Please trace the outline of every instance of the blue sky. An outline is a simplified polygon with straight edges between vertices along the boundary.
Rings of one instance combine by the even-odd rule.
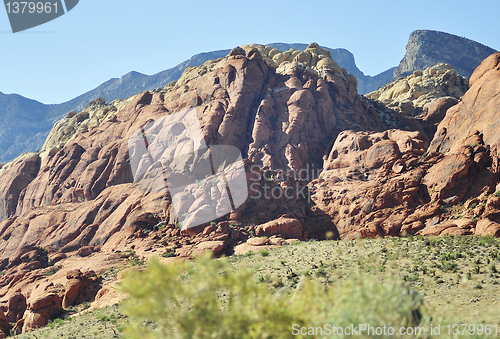
[[[500,1],[404,1],[292,1],[227,1],[111,0],[80,0],[79,4],[64,16],[24,32],[12,34],[5,9],[0,8],[0,92],[15,93],[46,103],[60,103],[71,99],[99,85],[110,78],[119,77],[133,70],[147,74],[153,74],[172,67],[198,53],[220,49],[226,49],[247,43],[296,42],[307,43],[314,42],[333,48],[346,48],[354,54],[358,66],[365,74],[374,75],[398,64],[404,55],[409,34],[415,29],[433,29],[469,38],[500,50],[499,19]]]

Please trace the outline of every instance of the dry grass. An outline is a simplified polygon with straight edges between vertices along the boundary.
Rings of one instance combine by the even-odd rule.
[[[325,285],[336,286],[344,282],[370,277],[384,284],[400,280],[407,286],[423,295],[424,307],[434,324],[441,324],[441,329],[448,324],[487,324],[500,326],[500,318],[498,311],[500,304],[500,240],[487,237],[409,237],[407,238],[371,239],[348,241],[317,241],[303,242],[271,250],[264,256],[258,253],[219,259],[226,262],[236,272],[247,266],[255,270],[255,281],[268,286],[275,293],[282,294],[293,290],[307,279],[313,279]],[[128,320],[119,313],[117,306],[87,314],[28,334],[17,336],[17,338],[47,338],[118,338],[122,334],[121,330]],[[435,338],[449,338],[445,333]]]

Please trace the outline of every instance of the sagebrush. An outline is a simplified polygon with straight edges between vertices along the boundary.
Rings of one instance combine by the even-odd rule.
[[[387,281],[383,283],[366,276],[356,276],[328,287],[308,278],[303,278],[294,290],[275,290],[267,283],[256,278],[254,269],[244,268],[233,272],[224,259],[216,260],[203,258],[196,261],[164,265],[152,259],[145,269],[132,271],[123,281],[122,288],[131,297],[123,303],[123,310],[130,320],[126,333],[128,338],[187,338],[191,339],[220,338],[302,338],[302,335],[292,336],[292,326],[313,327],[334,324],[338,326],[348,326],[352,324],[367,323],[373,326],[417,326],[425,315],[420,294],[407,288],[400,282]]]

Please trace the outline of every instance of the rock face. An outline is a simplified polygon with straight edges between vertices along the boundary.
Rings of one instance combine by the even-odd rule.
[[[500,197],[498,144],[498,109],[499,105],[500,53],[495,53],[483,61],[471,77],[471,87],[457,104],[448,109],[428,150],[424,153],[422,136],[415,132],[387,131],[383,133],[354,132],[346,131],[339,135],[324,165],[325,171],[310,184],[313,198],[321,209],[332,216],[341,237],[399,235],[419,233],[425,235],[500,235]],[[448,105],[444,99],[435,109]]]
[[[132,71],[119,78],[110,79],[99,86],[67,102],[54,105],[48,105],[14,94],[4,94],[0,92],[0,162],[11,161],[23,152],[34,152],[42,146],[55,121],[65,117],[69,120],[68,112],[84,110],[88,103],[96,98],[103,97],[109,102],[117,100],[121,101],[142,91],[151,90],[164,87],[165,84],[177,80],[183,73],[186,68],[199,66],[208,61],[226,56],[230,50],[219,50],[210,52],[198,54],[174,67],[152,75],[147,75]],[[385,72],[373,77],[364,75],[356,66],[353,55],[345,49],[335,48],[337,49],[328,49],[340,65],[359,80],[359,92],[363,94],[370,92],[390,81],[392,77],[392,70]],[[307,49],[308,44],[293,44],[275,43],[268,45],[281,51],[286,51],[292,48],[299,51]],[[58,129],[59,131],[52,130],[53,134],[58,134],[64,138],[71,130]],[[76,123],[70,122],[69,126],[74,127]],[[56,137],[50,143],[58,142]],[[82,124],[78,120],[77,129]],[[57,124],[61,127],[65,122]]]
[[[261,45],[252,45],[234,49],[225,57],[186,70],[178,81],[162,90],[141,93],[126,100],[107,103],[98,99],[79,113],[72,112],[54,126],[41,153],[23,156],[4,170],[0,177],[5,187],[0,198],[4,220],[0,222],[0,268],[7,271],[0,281],[0,292],[6,299],[0,301],[14,323],[25,331],[42,326],[62,309],[92,297],[97,291],[84,292],[94,284],[81,274],[94,261],[98,266],[91,270],[102,271],[107,264],[103,258],[116,258],[117,253],[133,251],[145,256],[160,250],[168,256],[195,256],[210,250],[216,255],[229,254],[252,234],[279,235],[290,238],[338,236],[330,216],[311,205],[306,185],[321,166],[333,139],[345,129],[360,131],[379,131],[395,126],[393,117],[370,106],[369,101],[357,94],[357,80],[335,62],[327,51],[312,43],[305,51],[281,51]],[[179,217],[173,211],[171,201],[164,188],[150,189],[134,184],[134,177],[141,166],[132,168],[134,150],[129,142],[138,131],[151,140],[150,155],[162,149],[156,147],[161,140],[169,143],[174,153],[161,157],[171,161],[147,168],[149,175],[177,169],[189,164],[187,158],[173,155],[191,149],[190,141],[179,137],[187,126],[179,124],[172,127],[170,138],[163,139],[150,128],[163,118],[190,108],[200,123],[201,137],[208,146],[231,146],[243,154],[245,175],[255,184],[248,192],[258,195],[210,225],[205,224],[182,232],[175,225]],[[198,184],[195,205],[202,210],[208,202],[225,192],[215,180],[210,185]],[[26,310],[10,300],[20,293],[26,300]],[[49,279],[45,273],[62,272]],[[275,192],[286,192],[292,196],[276,195]],[[160,233],[170,240],[159,241]],[[197,214],[194,206],[190,217]],[[141,260],[135,253],[133,260]]]
[[[313,199],[319,208],[332,217],[341,238],[354,237],[396,236],[400,234],[401,227],[407,224],[406,220],[417,207],[427,203],[426,191],[421,188],[421,181],[425,170],[419,166],[419,160],[424,152],[424,141],[420,132],[406,132],[398,130],[392,130],[379,133],[345,131],[338,136],[324,164],[324,170],[319,178],[310,183]]]
[[[0,219],[5,219],[15,213],[19,197],[21,193],[35,177],[38,173],[40,166],[40,160],[39,156],[33,153],[27,153],[19,157],[0,171],[7,173],[0,176]]]
[[[406,54],[398,66],[394,71],[394,78],[409,75],[418,70],[423,70],[438,63],[447,63],[453,66],[459,74],[466,77],[470,77],[475,68],[481,63],[481,61],[496,51],[491,48],[471,40],[465,38],[442,32],[427,30],[418,30],[411,33],[406,48]]]
[[[162,90],[141,93],[124,101],[106,104],[100,99],[80,113],[69,115],[55,127],[43,152],[24,156],[4,171],[0,178],[5,186],[0,201],[4,201],[4,220],[0,222],[0,269],[7,271],[0,281],[0,306],[15,329],[25,331],[42,326],[64,308],[95,297],[101,285],[99,275],[126,262],[139,263],[155,254],[171,261],[173,257],[194,257],[210,251],[215,255],[243,253],[281,245],[292,239],[391,236],[410,234],[499,234],[500,199],[494,193],[498,179],[497,140],[478,115],[485,114],[487,124],[492,124],[498,105],[488,106],[487,99],[498,98],[498,54],[488,58],[472,77],[471,88],[458,104],[448,110],[428,151],[421,132],[400,130],[392,112],[375,109],[372,102],[356,93],[356,78],[338,66],[329,53],[314,43],[304,51],[280,51],[259,44],[235,48],[225,57],[186,70],[180,79]],[[234,190],[230,184],[236,172],[228,160],[214,151],[218,147],[237,151],[248,186]],[[213,213],[211,203],[220,201],[222,194],[230,195],[232,208],[208,220],[202,214]],[[181,229],[179,222],[185,213],[185,220],[196,217],[202,220],[194,228]],[[462,220],[457,220],[451,208],[463,203]],[[461,123],[467,123],[472,132],[464,139]],[[236,207],[235,202],[242,193],[248,193],[248,198]],[[434,115],[441,115],[445,102],[436,106]],[[178,186],[169,184],[167,193],[165,183],[173,178],[177,180]],[[255,235],[269,237],[268,241],[250,239]],[[195,117],[193,121],[173,118],[187,115]],[[174,192],[179,186],[181,194],[178,201]],[[471,121],[457,117],[470,114]],[[140,140],[146,152],[139,153]],[[174,208],[177,202],[186,210]],[[216,203],[215,212],[223,208]]]
[[[417,116],[428,112],[430,103],[439,98],[448,97],[458,99],[463,96],[468,89],[468,79],[458,74],[452,66],[448,64],[439,63],[422,71],[418,70],[413,72],[413,74],[406,77],[401,77],[379,89],[366,95],[369,99],[379,100],[387,106],[395,109],[408,116]],[[436,121],[436,116],[431,119]],[[436,108],[432,108],[434,113]],[[445,114],[441,114],[442,119]]]
[[[494,53],[482,62],[471,77],[470,82],[471,88],[464,96],[459,104],[449,109],[445,118],[439,126],[436,137],[431,144],[430,151],[436,151],[442,153],[455,153],[459,150],[460,144],[455,141],[472,134],[477,130],[481,132],[480,136],[484,142],[492,147],[498,145],[500,141],[500,137],[498,133],[499,124],[498,115],[499,100],[498,95],[500,88],[499,80],[500,76],[500,53]]]
[[[446,170],[453,168],[455,173],[453,181],[444,182],[444,197],[455,196],[474,199],[468,205],[474,204],[473,212],[475,217],[480,219],[476,228],[476,234],[500,236],[500,228],[498,216],[498,197],[496,192],[500,189],[497,185],[499,177],[499,151],[500,139],[497,132],[498,124],[499,105],[500,53],[494,53],[483,61],[471,76],[471,87],[459,103],[448,110],[446,116],[439,125],[436,135],[429,148],[429,152],[443,154]],[[443,180],[437,177],[444,175],[435,173],[432,178],[436,185],[442,185]]]
[[[351,74],[355,76],[358,82],[358,93],[365,94],[373,91],[386,84],[392,80],[394,68],[392,68],[377,75],[373,76],[365,75],[356,65],[354,55],[346,49],[338,48],[333,49],[323,47],[331,53],[332,57],[341,67],[345,69]],[[309,46],[305,44],[295,44],[273,43],[268,45],[266,45],[281,51],[286,51],[292,48],[296,50],[303,51]]]

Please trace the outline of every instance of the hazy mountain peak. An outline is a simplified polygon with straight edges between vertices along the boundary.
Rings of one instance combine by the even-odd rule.
[[[406,48],[406,54],[398,66],[394,71],[394,78],[411,74],[416,70],[423,70],[438,63],[447,63],[454,67],[460,75],[470,77],[475,68],[487,57],[497,51],[482,44],[466,38],[443,32],[430,30],[416,30],[411,33]]]

